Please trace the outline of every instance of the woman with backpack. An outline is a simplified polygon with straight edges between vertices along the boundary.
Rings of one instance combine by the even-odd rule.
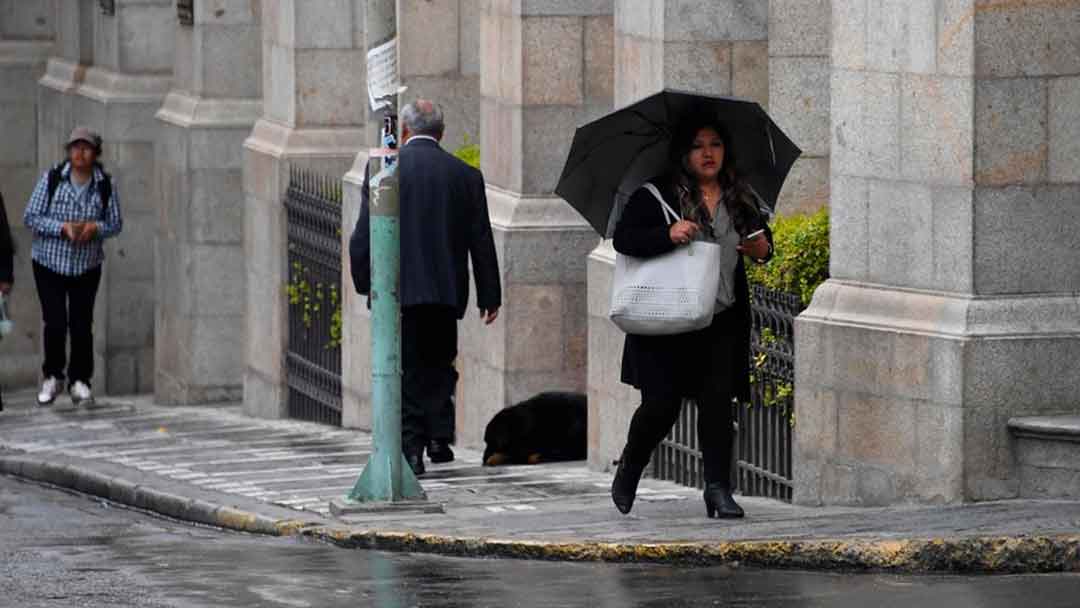
[[[91,380],[93,373],[93,312],[104,260],[103,240],[118,235],[122,228],[122,218],[116,188],[98,160],[102,152],[100,136],[85,127],[75,127],[66,144],[66,160],[43,174],[35,188],[24,215],[24,223],[33,234],[32,265],[44,322],[44,347],[43,382],[38,398],[39,405],[50,405],[62,389],[65,378],[74,405],[92,401]],[[71,343],[70,364],[67,359],[66,344],[69,334]]]

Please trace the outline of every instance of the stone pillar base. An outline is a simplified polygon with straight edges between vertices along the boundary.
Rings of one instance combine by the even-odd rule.
[[[155,332],[155,396],[158,403],[173,404],[226,402],[240,399],[242,394],[243,314],[244,291],[242,162],[243,142],[262,109],[259,100],[224,100],[204,99],[174,90],[156,115],[162,123],[156,150],[158,197],[161,203],[156,244],[157,308]]]
[[[31,235],[23,226],[22,217],[26,204],[39,176],[36,118],[40,110],[36,84],[44,71],[52,43],[44,41],[3,40],[0,44],[0,99],[3,105],[3,119],[0,123],[0,185],[15,246],[15,287],[11,294],[9,310],[16,327],[15,332],[4,340],[0,349],[0,385],[10,388],[34,385],[39,378],[41,363],[41,315],[34,287],[30,263]]]
[[[372,430],[371,375],[371,316],[367,304],[367,297],[357,294],[352,282],[348,243],[359,216],[361,205],[361,191],[368,159],[367,150],[362,150],[355,158],[351,169],[345,176],[343,182],[343,217],[342,238],[343,250],[342,273],[342,376],[343,398],[342,427],[366,430]]]
[[[350,169],[358,151],[366,149],[364,128],[296,128],[261,118],[256,124],[251,135],[244,143],[244,273],[247,279],[245,304],[244,407],[248,415],[265,418],[281,418],[287,416],[287,394],[284,371],[284,358],[287,341],[288,304],[286,294],[287,272],[287,244],[283,198],[288,186],[289,166],[298,166],[329,175],[343,175]],[[351,230],[346,216],[342,231]]]
[[[1007,419],[1016,416],[1074,413],[1080,408],[1080,377],[1074,371],[1080,355],[1080,299],[1070,295],[976,297],[939,292],[904,290],[833,280],[819,288],[811,305],[796,321],[796,361],[795,502],[809,505],[832,504],[873,506],[906,503],[937,504],[1010,498],[1018,496],[1019,483]]]
[[[460,327],[459,358],[460,381],[457,408],[457,438],[459,445],[481,447],[486,425],[498,410],[547,390],[585,391],[586,331],[585,259],[599,238],[562,199],[551,197],[531,198],[489,186],[488,200],[503,284],[503,308],[496,324],[484,327],[473,303]]]

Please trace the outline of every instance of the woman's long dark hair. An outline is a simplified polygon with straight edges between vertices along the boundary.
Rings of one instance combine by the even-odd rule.
[[[724,145],[724,159],[718,177],[721,188],[721,199],[737,232],[744,236],[759,228],[762,223],[753,195],[746,183],[738,173],[736,152],[729,132],[722,122],[710,115],[698,115],[682,123],[674,135],[671,159],[671,175],[672,185],[678,195],[682,216],[711,231],[712,219],[703,200],[701,189],[697,179],[689,170],[688,158],[698,133],[703,129],[712,129],[718,134]]]

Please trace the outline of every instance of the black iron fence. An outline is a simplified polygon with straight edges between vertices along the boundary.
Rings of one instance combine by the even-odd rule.
[[[752,289],[751,377],[751,404],[737,406],[737,427],[733,479],[742,495],[765,496],[790,501],[792,489],[792,436],[794,420],[794,319],[804,308],[799,296],[754,285]],[[704,486],[697,432],[697,407],[684,407],[675,426],[653,456],[653,473],[656,477],[695,487]]]
[[[341,371],[341,261],[342,195],[340,182],[336,179],[293,167],[284,202],[287,220],[288,258],[288,345],[285,360],[288,391],[288,412],[290,417],[335,425],[341,425],[342,394]]]

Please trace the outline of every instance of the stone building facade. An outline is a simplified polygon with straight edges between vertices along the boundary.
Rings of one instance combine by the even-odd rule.
[[[400,73],[409,98],[423,95],[443,102],[448,118],[447,148],[479,141],[507,306],[492,328],[470,315],[461,325],[458,439],[476,446],[492,413],[541,389],[579,390],[590,394],[590,465],[604,469],[619,452],[638,395],[618,382],[622,337],[606,317],[614,254],[553,191],[575,126],[666,87],[759,100],[804,151],[781,196],[781,213],[832,207],[832,279],[798,323],[796,500],[806,503],[956,502],[1016,495],[1017,483],[1005,421],[1015,413],[1077,411],[1079,377],[1066,366],[1077,357],[1077,279],[1071,260],[1080,178],[1076,133],[1080,98],[1080,1],[994,3],[967,0],[399,0]],[[59,158],[64,135],[78,122],[100,130],[126,213],[125,234],[113,244],[97,313],[98,384],[110,393],[153,392],[165,404],[242,400],[252,416],[285,417],[286,239],[282,199],[293,166],[343,177],[343,242],[355,222],[367,153],[378,127],[365,102],[366,48],[389,37],[364,0],[192,0],[190,22],[180,22],[176,0],[0,0],[0,184],[16,227],[20,259],[14,305],[20,334],[0,346],[0,383],[26,385],[36,381],[40,336],[27,256],[30,238],[17,222],[36,176]],[[368,315],[346,280],[344,291],[343,424],[370,426]]]

